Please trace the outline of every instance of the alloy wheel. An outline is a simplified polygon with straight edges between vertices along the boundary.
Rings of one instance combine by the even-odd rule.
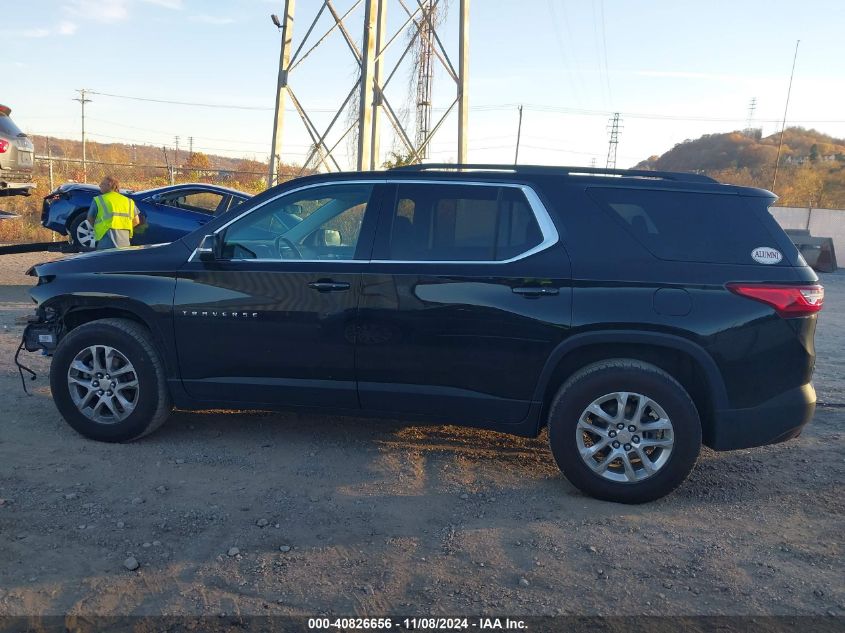
[[[583,461],[594,473],[607,480],[624,483],[636,483],[652,477],[664,467],[668,461],[674,445],[674,431],[672,423],[665,411],[657,402],[645,395],[631,392],[613,392],[596,399],[582,412],[576,427],[577,449]]]
[[[87,219],[85,219],[77,226],[75,240],[79,245],[87,249],[91,250],[95,248],[96,244],[93,227]]]
[[[139,385],[137,372],[132,364],[124,354],[115,348],[103,345],[95,345],[82,349],[75,357],[68,369],[67,380],[71,398],[78,410],[89,419],[102,424],[113,424],[123,421],[134,411],[139,400]]]

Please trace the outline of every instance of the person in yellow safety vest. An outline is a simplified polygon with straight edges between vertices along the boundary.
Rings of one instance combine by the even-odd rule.
[[[97,250],[129,247],[134,228],[139,224],[140,220],[134,201],[119,193],[119,182],[115,177],[109,175],[104,178],[100,185],[101,195],[95,197],[88,211],[87,220],[93,227]]]

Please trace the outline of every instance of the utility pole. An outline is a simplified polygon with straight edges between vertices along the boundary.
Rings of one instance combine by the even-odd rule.
[[[607,159],[606,168],[611,169],[616,169],[616,164],[617,150],[620,127],[620,115],[617,111],[609,123],[610,135]]]
[[[50,138],[48,135],[46,139],[48,161],[49,177],[49,182],[50,192],[54,191],[54,182],[53,165]]]
[[[280,164],[283,131],[284,125],[284,114],[286,103],[288,80],[288,74],[290,65],[293,30],[293,18],[295,6],[295,0],[284,0],[284,11],[281,22],[276,16],[272,16],[274,22],[281,31],[281,41],[275,105],[275,115],[273,125],[272,143],[269,161],[268,181],[267,186],[271,187],[278,183],[278,168]]]
[[[749,105],[747,122],[746,125],[746,135],[751,136],[753,122],[753,118],[756,107],[756,97],[753,97],[750,101]]]
[[[796,42],[794,55],[785,106],[781,133],[776,158],[776,162],[773,177],[771,190],[774,191],[779,167],[779,161],[783,144],[784,134],[788,108],[791,93],[791,89],[795,68],[800,40],[797,40]]]
[[[87,165],[86,146],[85,123],[85,104],[92,101],[86,97],[87,89],[78,89],[77,91],[80,95],[80,97],[73,99],[81,103],[81,130],[82,152],[82,160],[83,182],[87,182]]]
[[[179,164],[179,142],[180,138],[177,134],[175,137],[174,135],[175,155],[175,159],[174,163],[177,168]]]
[[[372,153],[372,116],[374,87],[375,51],[377,20],[377,0],[364,0],[365,4],[363,41],[362,46],[361,75],[359,117],[357,171],[364,171],[370,168]]]
[[[521,132],[523,113],[523,106],[521,103],[518,107],[518,126],[515,152],[514,165],[518,165],[519,148],[520,146]]]
[[[469,108],[469,87],[468,83],[469,73],[469,8],[470,0],[460,0],[459,14],[459,63],[457,92],[458,96],[458,163],[468,163],[468,130]]]
[[[374,99],[372,115],[372,128],[370,169],[375,170],[379,167],[380,149],[380,137],[381,119],[384,107],[384,101],[381,88],[383,83],[384,71],[387,64],[382,55],[388,35],[387,30],[387,8],[388,0],[378,0],[378,9],[376,39],[376,56],[374,72]]]
[[[162,149],[164,156],[169,176],[170,183],[171,185],[175,184],[174,169],[169,160],[166,147],[162,146]]]
[[[189,136],[189,160],[193,155],[193,136]]]

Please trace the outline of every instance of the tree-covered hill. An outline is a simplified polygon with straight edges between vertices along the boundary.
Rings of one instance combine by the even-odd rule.
[[[708,174],[724,182],[754,186],[771,189],[780,133],[763,138],[757,129],[747,131],[705,135],[697,139],[684,141],[660,156],[653,156],[635,166],[639,169],[700,172]],[[808,130],[800,127],[792,127],[785,130],[775,191],[780,197],[778,204],[786,206],[845,208],[845,140],[835,138],[812,129]]]

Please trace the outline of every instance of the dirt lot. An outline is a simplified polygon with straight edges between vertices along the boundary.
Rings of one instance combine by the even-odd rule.
[[[774,614],[845,615],[845,596],[842,542],[845,396],[845,274],[825,275],[829,303],[820,321],[818,383],[821,405],[813,423],[800,439],[774,447],[719,454],[705,450],[690,480],[670,498],[636,508],[595,501],[577,492],[555,468],[544,437],[529,440],[455,427],[422,427],[393,422],[264,413],[176,413],[162,430],[132,445],[105,445],[82,439],[62,421],[52,403],[45,377],[49,359],[28,355],[41,374],[31,397],[23,394],[12,359],[22,328],[15,320],[31,311],[23,270],[46,254],[0,256],[0,577],[0,615],[59,614],[390,614]],[[141,564],[135,572],[123,568],[128,556]]]

